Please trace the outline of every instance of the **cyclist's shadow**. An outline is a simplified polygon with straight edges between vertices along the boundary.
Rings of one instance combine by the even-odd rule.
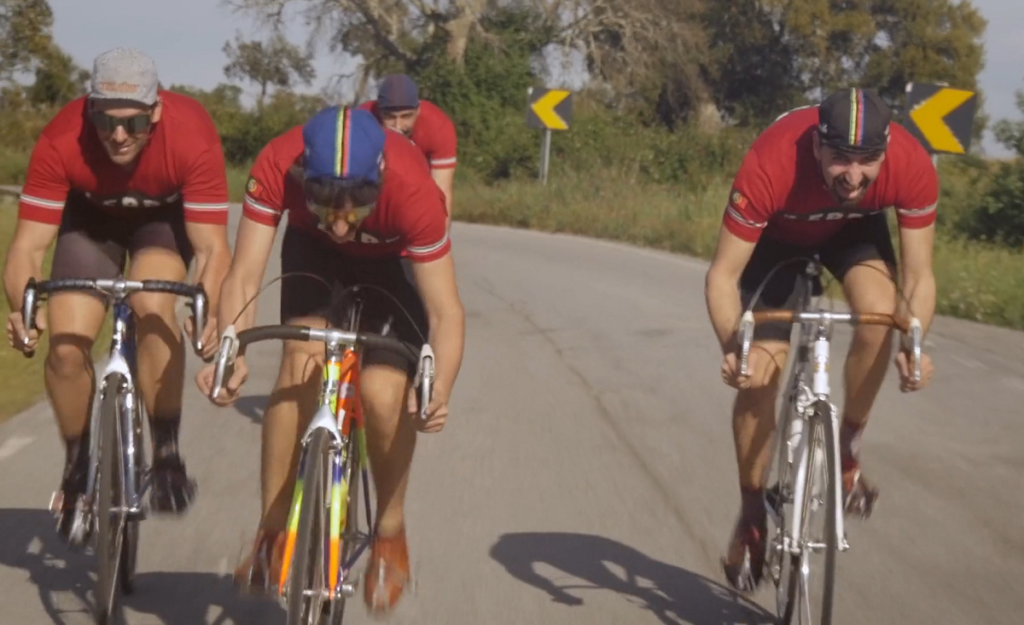
[[[774,616],[742,596],[711,580],[681,568],[653,559],[630,547],[599,536],[569,533],[517,533],[503,535],[490,551],[491,557],[504,566],[512,576],[548,593],[553,601],[572,606],[583,605],[581,590],[602,589],[614,591],[639,602],[642,608],[651,611],[664,623],[706,625],[775,623]],[[535,567],[540,564],[547,565],[582,581],[585,585],[578,584],[560,585],[538,572]]]
[[[0,509],[0,565],[27,571],[31,582],[37,587],[42,608],[55,625],[82,622],[91,610],[95,560],[89,555],[72,551],[55,535],[53,517],[45,510],[17,509]],[[230,578],[210,573],[181,573],[140,571],[135,578],[135,592],[124,600],[124,604],[129,612],[151,615],[166,625],[246,625],[277,624],[284,621],[284,612],[275,602],[248,599],[239,595]],[[25,594],[20,601],[32,601]],[[147,548],[144,539],[140,549]]]

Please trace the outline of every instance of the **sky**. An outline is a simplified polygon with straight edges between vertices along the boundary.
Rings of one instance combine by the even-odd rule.
[[[105,50],[122,45],[136,47],[155,59],[163,84],[185,84],[208,89],[224,81],[223,68],[226,61],[222,47],[240,31],[246,39],[261,38],[262,32],[256,24],[226,8],[221,0],[173,0],[169,2],[140,2],[136,0],[50,0],[55,19],[54,32],[56,41],[81,66],[91,70],[93,58]],[[1024,0],[971,0],[988,22],[985,38],[986,64],[980,78],[980,86],[986,95],[985,109],[992,120],[1021,118],[1015,106],[1014,91],[1024,89]],[[312,91],[324,87],[332,76],[353,71],[353,63],[320,49],[314,61],[318,76]],[[1000,158],[1009,154],[989,134],[981,144],[987,155]],[[297,19],[287,33],[294,43],[305,43],[307,30]]]

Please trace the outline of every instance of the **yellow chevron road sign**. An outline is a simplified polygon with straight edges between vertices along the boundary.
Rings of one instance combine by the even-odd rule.
[[[572,106],[572,92],[561,89],[531,89],[528,93],[527,125],[534,128],[553,130],[568,130],[571,122]]]
[[[976,93],[936,84],[911,83],[907,85],[906,109],[907,113],[906,127],[923,145],[931,153],[967,154],[970,146],[977,103]]]

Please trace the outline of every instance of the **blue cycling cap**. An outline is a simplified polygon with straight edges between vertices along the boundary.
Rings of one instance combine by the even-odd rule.
[[[328,177],[348,181],[364,180],[370,182],[379,182],[385,139],[384,129],[369,111],[339,106],[333,106],[322,110],[306,123],[303,129],[305,175],[307,179]]]

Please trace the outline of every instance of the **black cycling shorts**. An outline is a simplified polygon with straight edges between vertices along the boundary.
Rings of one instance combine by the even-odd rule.
[[[114,279],[122,276],[128,258],[147,248],[163,248],[178,254],[188,268],[194,254],[185,230],[183,207],[180,202],[165,207],[112,214],[98,208],[79,193],[72,192],[65,203],[51,270],[51,279],[71,278]]]
[[[800,257],[812,258],[817,254],[828,271],[841,282],[852,267],[867,260],[883,260],[895,273],[897,262],[885,213],[878,213],[852,220],[828,240],[816,247],[806,247],[789,244],[766,236],[760,238],[740,280],[741,301],[746,311],[755,293],[769,273],[781,263]],[[803,262],[792,262],[777,270],[761,292],[752,310],[777,309],[796,309],[804,291],[802,277],[807,264]],[[755,339],[789,341],[792,326],[782,323],[758,324],[755,330]],[[814,286],[814,296],[821,293],[822,285],[819,280]]]
[[[334,327],[343,327],[343,315],[350,301],[346,289],[354,285],[367,285],[372,288],[361,288],[363,302],[359,330],[392,336],[405,343],[418,354],[428,335],[428,321],[420,296],[406,273],[401,258],[370,259],[348,256],[329,242],[312,233],[287,227],[282,244],[281,263],[282,282],[280,310],[281,324],[300,317],[323,317]],[[414,375],[418,363],[389,350],[365,350],[362,357],[363,365],[387,365]],[[295,272],[317,276],[289,275]]]

